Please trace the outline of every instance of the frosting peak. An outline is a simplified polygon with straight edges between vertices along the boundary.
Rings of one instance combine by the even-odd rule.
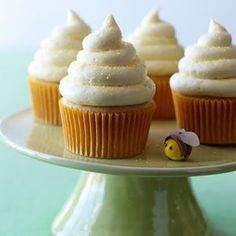
[[[97,31],[89,35],[84,39],[83,44],[83,48],[86,50],[107,50],[114,49],[120,47],[121,43],[122,35],[120,29],[113,16],[109,15],[105,20],[103,26]]]
[[[219,32],[219,33],[224,32],[228,33],[226,29],[221,25],[212,19],[211,19],[209,24],[209,28],[208,32],[210,33],[214,33]]]
[[[122,106],[140,104],[150,101],[155,91],[155,86],[151,80],[146,75],[146,70],[144,65],[136,55],[134,47],[129,43],[122,41],[121,32],[114,18],[111,15],[106,18],[102,27],[97,31],[89,35],[84,39],[83,44],[84,49],[79,52],[77,56],[77,60],[70,65],[68,72],[68,76],[61,81],[60,88],[61,95],[71,102],[82,105],[103,106]]]
[[[138,55],[145,61],[149,75],[155,76],[162,75],[170,75],[174,73],[178,70],[178,63],[179,59],[183,56],[183,49],[177,42],[175,35],[175,30],[173,26],[166,22],[160,19],[156,10],[152,10],[143,20],[140,27],[135,30],[133,34],[130,38],[130,41],[133,43],[137,50]]]
[[[120,29],[112,14],[108,15],[105,19],[102,27],[105,28],[116,28],[119,32],[120,30]]]
[[[203,46],[201,47],[210,46],[215,47],[226,46],[230,46],[232,42],[232,38],[231,36],[225,28],[218,23],[213,20],[210,20],[209,28],[208,33],[200,37],[198,41],[198,46]]]
[[[143,20],[142,23],[143,25],[150,24],[154,23],[154,24],[158,22],[161,22],[161,19],[159,17],[158,12],[156,9],[151,11],[150,12]]]
[[[172,89],[185,94],[195,95],[229,97],[236,96],[236,46],[232,45],[232,39],[230,34],[224,27],[212,20],[210,20],[208,33],[200,37],[197,44],[187,47],[185,51],[185,57],[180,60],[179,65],[179,72],[172,77],[171,84]]]
[[[70,24],[76,24],[76,23],[81,21],[83,22],[76,12],[72,10],[68,10],[67,15],[67,22],[68,26]]]
[[[67,70],[69,65],[76,57],[78,51],[82,49],[82,40],[91,30],[89,26],[80,18],[76,12],[69,10],[67,18],[67,24],[55,28],[52,33],[51,36],[43,40],[41,44],[41,47],[35,54],[33,62],[29,65],[29,74],[32,78],[47,81],[57,82],[61,80],[67,74]]]

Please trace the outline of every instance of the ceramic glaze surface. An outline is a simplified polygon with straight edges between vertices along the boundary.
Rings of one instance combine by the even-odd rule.
[[[147,178],[128,176],[116,176],[91,173],[82,176],[75,190],[67,204],[56,219],[53,225],[53,233],[57,236],[141,236],[205,236],[210,235],[210,231],[208,227],[193,195],[187,178]]]
[[[83,175],[71,197],[54,222],[52,230],[55,236],[111,236],[134,236],[154,236],[158,235],[169,236],[196,236],[200,235],[209,236],[211,231],[195,199],[187,178],[177,176],[185,176],[217,173],[234,170],[236,166],[236,146],[230,146],[217,147],[213,146],[200,146],[193,151],[190,161],[186,162],[174,162],[164,158],[163,147],[163,141],[167,134],[175,128],[175,121],[159,121],[152,124],[146,151],[141,155],[127,160],[106,160],[82,157],[70,153],[64,149],[62,131],[60,127],[44,125],[34,122],[31,110],[29,109],[17,113],[2,120],[0,126],[2,138],[12,147],[36,159],[63,166],[109,174],[122,174],[120,175],[107,175],[92,173]],[[169,176],[176,178],[167,178]]]
[[[146,149],[144,153],[133,158],[122,160],[111,160],[88,158],[72,154],[64,149],[63,138],[61,127],[48,126],[34,122],[31,109],[29,109],[17,113],[3,120],[0,125],[1,135],[6,142],[14,148],[34,158],[51,163],[68,167],[97,172],[115,174],[144,175],[147,176],[186,176],[208,174],[218,173],[235,170],[236,166],[236,146],[207,146],[201,145],[200,147],[194,148],[189,161],[183,162],[177,162],[169,160],[165,157],[163,150],[164,139],[169,132],[175,129],[175,121],[154,121],[151,126],[149,137]]]

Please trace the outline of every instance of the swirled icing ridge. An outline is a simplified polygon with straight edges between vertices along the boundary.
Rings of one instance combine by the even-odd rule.
[[[138,55],[145,61],[149,75],[154,75],[152,76],[161,75],[170,75],[174,73],[178,70],[178,63],[179,59],[183,56],[184,51],[182,47],[177,43],[175,36],[175,31],[172,25],[166,22],[161,20],[158,15],[157,11],[152,11],[142,22],[141,26],[135,30],[134,34],[130,37],[130,41],[135,45]]]
[[[52,82],[59,82],[63,77],[67,75],[67,70],[69,65],[76,57],[78,51],[82,49],[82,41],[85,36],[90,33],[91,29],[75,12],[71,10],[68,14],[67,24],[54,29],[50,37],[42,41],[41,47],[35,54],[33,62],[29,65],[29,74],[33,79],[37,79]]]
[[[194,95],[209,96],[232,97],[236,97],[236,47],[232,43],[232,39],[230,34],[224,27],[212,20],[210,22],[208,33],[200,37],[195,45],[187,47],[185,51],[185,56],[179,61],[179,74],[174,75],[171,80],[171,86],[173,90],[186,94]]]
[[[60,91],[63,97],[72,102],[80,105],[103,106],[119,106],[141,104],[150,101],[155,91],[155,86],[151,80],[146,75],[146,69],[144,65],[137,56],[134,47],[129,43],[122,41],[122,36],[119,28],[113,17],[110,14],[106,19],[101,29],[87,36],[83,41],[83,50],[80,51],[77,56],[77,60],[70,65],[68,72],[68,76],[61,81],[60,87]]]

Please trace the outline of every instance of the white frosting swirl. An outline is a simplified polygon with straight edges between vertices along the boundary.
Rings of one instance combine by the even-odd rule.
[[[83,38],[91,32],[90,27],[73,11],[69,11],[68,16],[67,25],[61,26],[54,29],[50,37],[43,40],[41,44],[41,48],[37,51],[32,62],[29,67],[29,75],[34,79],[42,80],[52,82],[58,82],[67,75],[67,70],[70,63],[75,60],[78,51],[82,49],[82,42]]]
[[[70,65],[68,72],[68,76],[63,79],[60,84],[60,91],[63,97],[70,101],[70,102],[82,105],[101,106],[119,106],[141,104],[151,100],[155,92],[155,84],[146,75],[146,71],[145,66],[136,55],[134,47],[130,44],[121,40],[122,36],[119,28],[113,17],[110,14],[106,19],[102,28],[86,37],[83,42],[83,46],[84,50],[80,51],[77,56],[77,60]]]
[[[179,74],[175,74],[171,79],[171,87],[173,90],[184,94],[206,96],[231,97],[236,97],[236,46],[232,45],[232,40],[231,36],[224,27],[212,20],[211,19],[208,33],[200,37],[197,44],[189,47],[185,50],[185,57],[179,61]]]
[[[133,43],[137,50],[138,55],[145,61],[148,70],[148,74],[153,76],[160,75],[170,75],[174,73],[178,70],[178,63],[179,59],[183,56],[184,52],[183,48],[178,44],[175,35],[175,31],[172,25],[168,23],[161,20],[158,15],[157,11],[152,11],[142,22],[141,26],[137,29],[135,31],[129,40]]]

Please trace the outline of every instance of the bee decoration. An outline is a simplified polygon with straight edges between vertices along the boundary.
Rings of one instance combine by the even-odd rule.
[[[170,133],[169,134],[166,138],[164,142],[164,152],[167,157],[172,160],[177,161],[188,160],[192,150],[192,147],[195,147],[200,145],[199,139],[197,135],[193,132],[189,132],[184,130],[185,129],[177,129]]]

